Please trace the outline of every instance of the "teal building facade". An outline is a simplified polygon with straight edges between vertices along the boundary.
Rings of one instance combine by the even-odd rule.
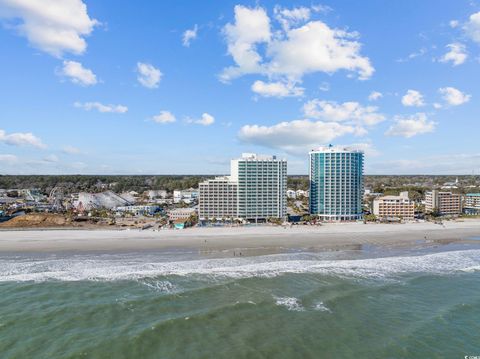
[[[310,213],[317,216],[323,221],[353,221],[362,219],[362,200],[364,188],[363,178],[364,162],[364,153],[359,150],[329,146],[310,151],[309,154],[309,169],[310,191],[309,201]]]

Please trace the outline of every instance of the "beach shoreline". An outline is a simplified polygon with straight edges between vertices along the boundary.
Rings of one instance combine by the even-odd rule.
[[[429,222],[398,224],[364,224],[358,223],[326,224],[319,226],[294,226],[290,227],[266,226],[192,228],[181,230],[124,230],[102,229],[12,229],[0,231],[0,252],[60,252],[64,251],[77,252],[100,251],[112,252],[121,251],[161,250],[182,249],[208,253],[231,251],[248,255],[274,254],[291,250],[319,251],[349,249],[369,245],[391,247],[406,247],[421,244],[441,244],[456,242],[472,242],[469,238],[480,237],[480,220],[468,220],[466,221],[450,221],[440,225]]]

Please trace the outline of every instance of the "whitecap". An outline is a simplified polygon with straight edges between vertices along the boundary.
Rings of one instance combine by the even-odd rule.
[[[302,305],[299,299],[294,297],[274,297],[276,301],[276,305],[285,307],[287,310],[292,311],[304,311],[305,309]]]
[[[224,277],[230,278],[271,277],[289,273],[316,273],[344,277],[367,278],[385,278],[412,272],[439,274],[447,274],[463,271],[477,271],[480,267],[480,250],[463,250],[420,255],[363,259],[337,260],[326,260],[322,257],[304,253],[282,254],[253,257],[171,261],[166,262],[164,256],[157,259],[153,256],[131,255],[127,256],[117,255],[108,257],[91,255],[66,257],[30,258],[0,258],[0,281],[45,281],[49,280],[70,281],[90,280],[95,281],[130,280],[143,280],[143,284],[157,290],[174,292],[176,288],[171,282],[159,281],[145,281],[145,279],[157,279],[161,276],[197,276],[213,280]]]

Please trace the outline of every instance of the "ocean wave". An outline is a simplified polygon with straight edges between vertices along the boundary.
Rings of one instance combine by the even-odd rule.
[[[276,305],[285,307],[286,308],[291,311],[304,311],[305,309],[302,305],[299,299],[298,299],[294,297],[275,297],[276,301]]]
[[[155,257],[112,255],[107,257],[91,255],[58,258],[54,257],[43,258],[0,258],[0,281],[45,281],[49,280],[70,281],[93,280],[101,281],[120,280],[140,280],[165,276],[198,276],[214,278],[222,277],[237,278],[260,277],[273,277],[288,273],[312,273],[361,278],[383,278],[398,274],[415,272],[424,273],[449,273],[462,271],[467,272],[477,271],[480,267],[480,250],[463,250],[420,255],[348,260],[326,260],[311,254],[283,254],[242,258],[187,260],[166,262],[161,260],[155,261]],[[155,286],[158,291],[172,292],[176,289],[165,282],[143,282],[147,285]]]

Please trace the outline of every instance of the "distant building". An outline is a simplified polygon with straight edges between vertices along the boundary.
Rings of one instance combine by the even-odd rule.
[[[385,220],[397,220],[401,219],[408,220],[413,220],[414,218],[415,206],[414,202],[410,200],[408,196],[408,192],[401,192],[399,196],[384,196],[374,199],[373,204],[373,212],[375,216],[380,219]]]
[[[174,203],[179,203],[183,201],[185,203],[189,204],[195,201],[198,197],[198,190],[191,188],[192,189],[184,190],[174,190],[173,195]]]
[[[168,214],[169,220],[174,221],[182,219],[187,219],[192,215],[196,213],[196,209],[194,208],[179,208],[177,209],[173,209],[169,211],[168,210]]]
[[[202,182],[199,186],[199,219],[207,220],[213,218],[239,218],[251,221],[264,221],[269,218],[287,218],[287,187],[287,162],[283,159],[278,159],[274,156],[259,156],[255,154],[244,153],[241,158],[231,160],[231,175],[227,177],[222,177]]]
[[[165,199],[167,196],[167,191],[165,190],[150,190],[146,193],[149,199],[150,200],[161,199]]]
[[[310,159],[309,178],[310,176],[310,210],[311,214],[316,215],[322,220],[327,221],[348,221],[362,219],[363,172],[363,162],[364,156],[363,151],[329,146],[314,150],[309,153]]]
[[[238,183],[234,181],[228,176],[224,176],[204,181],[199,184],[199,218],[202,220],[210,220],[230,218],[238,218],[238,202],[237,197],[238,187]]]
[[[289,189],[286,192],[287,198],[292,199],[296,199],[296,191]]]
[[[454,182],[448,182],[444,183],[441,189],[457,189],[459,184],[458,176]]]
[[[299,197],[304,197],[308,198],[309,196],[309,191],[307,190],[308,191],[302,190],[298,190],[296,191],[296,195],[297,199]]]
[[[471,215],[476,215],[480,214],[480,193],[469,193],[465,195],[464,200],[464,204],[463,208],[465,213]]]
[[[115,208],[115,211],[119,212],[130,213],[131,213],[135,215],[153,215],[156,213],[160,210],[160,206],[144,205],[133,205],[131,206],[120,206]]]
[[[460,194],[456,194],[451,192],[444,192],[436,190],[431,190],[433,191],[426,192],[425,201],[425,209],[426,213],[432,213],[436,212],[439,216],[458,215],[462,213],[462,199]]]

